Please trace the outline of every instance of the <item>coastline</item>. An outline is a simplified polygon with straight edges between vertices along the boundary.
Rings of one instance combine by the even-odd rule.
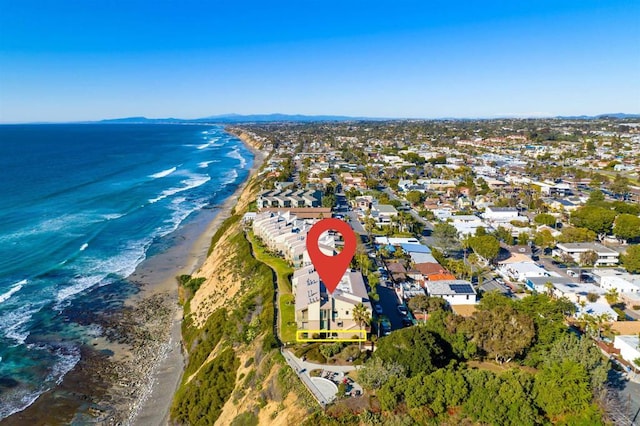
[[[173,396],[180,383],[184,367],[181,329],[183,309],[178,303],[178,286],[175,277],[181,274],[193,274],[201,268],[207,257],[211,239],[224,220],[230,216],[239,198],[262,165],[267,155],[251,142],[228,131],[240,140],[254,156],[247,177],[222,204],[201,210],[187,223],[163,242],[165,249],[144,260],[129,277],[116,284],[94,289],[90,296],[120,302],[116,310],[106,310],[98,313],[86,312],[87,322],[94,323],[104,330],[103,336],[85,339],[80,347],[82,355],[77,365],[68,372],[57,386],[44,393],[25,409],[4,419],[0,423],[9,425],[36,424],[83,424],[87,423],[156,425],[167,424]]]
[[[260,149],[254,142],[245,136],[231,133],[242,141],[246,148],[252,152],[253,156],[252,166],[247,177],[217,210],[215,216],[199,234],[188,250],[183,262],[175,263],[179,253],[175,253],[172,273],[167,275],[164,270],[165,278],[154,285],[146,288],[132,299],[145,298],[160,292],[169,292],[176,302],[170,327],[170,336],[153,368],[144,393],[132,408],[129,422],[135,425],[163,425],[168,423],[170,408],[173,396],[181,381],[185,361],[181,339],[182,307],[177,304],[178,290],[175,277],[182,274],[193,274],[200,270],[206,259],[212,238],[220,226],[231,214],[243,192],[262,166],[268,154]],[[146,265],[148,269],[144,271],[136,271],[131,278],[139,282],[149,280],[145,273],[156,273],[152,265]],[[174,245],[168,252],[185,252],[183,247]],[[162,254],[154,258],[158,264],[167,260]],[[166,253],[171,258],[172,253]]]

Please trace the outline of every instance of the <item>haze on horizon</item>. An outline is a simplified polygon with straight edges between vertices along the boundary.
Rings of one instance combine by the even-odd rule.
[[[584,115],[640,111],[640,2],[632,0],[533,1],[529,2],[491,1],[407,1],[389,2],[371,1],[263,2],[143,1],[139,0],[103,2],[0,0],[0,122],[73,121],[135,116],[193,118],[230,113],[248,114],[271,113],[411,118]]]

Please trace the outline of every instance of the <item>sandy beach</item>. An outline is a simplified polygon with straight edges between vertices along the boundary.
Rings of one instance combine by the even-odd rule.
[[[181,379],[185,362],[181,342],[181,330],[182,308],[178,305],[177,285],[175,277],[182,274],[194,274],[203,264],[206,259],[211,239],[224,220],[228,218],[249,181],[262,166],[267,154],[251,144],[246,138],[241,138],[247,148],[252,151],[254,158],[248,178],[222,205],[215,209],[215,217],[205,214],[186,226],[170,249],[144,262],[129,279],[142,285],[143,291],[131,299],[129,303],[135,303],[158,294],[169,294],[175,302],[173,307],[169,338],[163,345],[147,382],[144,386],[143,394],[131,411],[130,422],[136,425],[163,425],[168,423],[170,407],[173,395]]]

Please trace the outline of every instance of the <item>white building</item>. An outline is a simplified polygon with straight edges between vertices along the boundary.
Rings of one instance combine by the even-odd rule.
[[[450,217],[451,223],[456,229],[461,237],[467,235],[474,235],[479,227],[484,227],[488,232],[491,228],[477,216],[473,215],[455,215]]]
[[[640,368],[634,361],[640,358],[640,341],[638,335],[619,335],[614,337],[614,348],[619,349],[621,357],[626,361],[634,365],[636,369]]]
[[[371,216],[375,219],[378,224],[382,225],[386,225],[391,223],[392,218],[397,216],[398,214],[397,210],[392,205],[380,204],[372,205],[370,212]]]
[[[593,269],[592,274],[603,289],[608,290],[614,288],[620,293],[636,293],[640,294],[640,275],[636,274],[631,274],[615,269]]]
[[[580,256],[584,253],[591,251],[595,252],[599,256],[594,266],[614,266],[618,264],[620,253],[604,246],[598,243],[591,243],[586,242],[582,243],[558,243],[552,254],[555,256],[561,257],[568,254],[575,262],[580,263]]]
[[[494,222],[509,222],[513,220],[518,220],[519,218],[518,209],[511,207],[504,207],[488,206],[482,216],[486,220]]]
[[[440,297],[447,301],[451,305],[471,305],[477,303],[477,295],[470,282],[465,280],[441,280],[439,281],[426,281],[425,284],[427,292],[431,297]]]

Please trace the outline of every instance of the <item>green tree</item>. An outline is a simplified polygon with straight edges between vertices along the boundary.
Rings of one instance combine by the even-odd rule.
[[[619,196],[623,196],[629,192],[629,179],[617,173],[613,181],[609,186],[609,189],[615,194]]]
[[[454,248],[455,248],[458,243],[458,233],[456,229],[453,225],[446,223],[436,223],[433,230],[432,235],[439,247],[446,251],[445,252]]]
[[[384,363],[381,359],[374,357],[368,360],[358,371],[358,382],[366,389],[379,389],[388,382],[391,377],[406,377],[405,368],[401,365],[392,361],[390,362]]]
[[[520,245],[524,245],[528,244],[529,240],[529,234],[525,232],[521,232],[518,236],[518,244]]]
[[[451,369],[440,369],[430,374],[421,373],[407,380],[404,392],[404,398],[409,408],[415,408],[428,406],[436,416],[444,414],[448,407],[454,407],[460,405],[468,397],[468,385],[462,373]]]
[[[580,208],[572,213],[570,221],[574,226],[588,229],[599,235],[605,235],[611,232],[612,227],[616,216],[616,212],[608,208],[588,205]]]
[[[628,272],[633,273],[640,273],[640,245],[633,245],[628,247],[625,254],[621,256],[622,263]]]
[[[551,227],[555,227],[557,221],[556,217],[550,214],[546,213],[535,215],[534,222],[541,225],[546,225]]]
[[[536,233],[534,237],[534,244],[539,247],[544,248],[551,248],[555,246],[556,242],[550,230],[544,229],[541,231]]]
[[[609,305],[613,305],[617,303],[619,298],[619,293],[617,289],[615,288],[610,288],[605,294],[605,298],[609,304]]]
[[[605,201],[605,197],[603,192],[599,190],[596,189],[591,192],[588,199],[586,204],[589,205],[597,205]]]
[[[614,235],[618,238],[626,240],[632,240],[636,239],[640,237],[640,217],[630,214],[620,214],[615,220],[613,231]]]
[[[499,225],[495,233],[496,238],[505,242],[505,244],[509,245],[513,245],[514,243],[514,239],[510,231],[504,227],[500,226]]]
[[[423,202],[426,198],[424,194],[424,193],[417,191],[411,190],[413,191],[408,191],[405,196],[405,199],[409,202],[414,205],[417,205]]]
[[[490,235],[480,236],[470,238],[470,244],[475,253],[487,260],[491,261],[496,258],[499,252],[500,248],[500,243],[494,236]]]
[[[588,251],[580,254],[580,264],[582,265],[591,267],[592,266],[598,261],[598,255],[595,251],[591,250],[590,250]]]
[[[411,376],[420,372],[431,372],[438,368],[443,366],[447,361],[443,347],[443,341],[435,334],[431,332],[424,327],[408,327],[394,332],[380,340],[377,348],[372,356],[382,360],[385,365],[389,362],[394,362],[398,363],[406,368],[407,375]]]
[[[567,227],[563,228],[562,232],[558,239],[561,242],[567,243],[582,242],[591,242],[595,240],[596,236],[595,232],[585,228]]]
[[[419,295],[409,299],[408,304],[409,308],[413,311],[422,313],[425,317],[425,323],[426,321],[426,314],[438,310],[444,310],[447,305],[445,300],[439,297],[429,297],[425,295]]]
[[[481,370],[467,370],[464,375],[471,389],[468,397],[463,404],[463,412],[473,420],[482,424],[503,425],[534,425],[541,424],[543,419],[532,397],[532,392],[534,380],[531,374],[523,371],[512,369],[500,375]]]
[[[358,303],[353,309],[352,313],[353,319],[358,325],[359,329],[363,329],[365,325],[367,325],[370,323],[371,317],[369,312],[365,306],[361,303]],[[362,346],[362,341],[359,341],[360,350]]]
[[[572,360],[568,359],[559,362],[549,363],[545,368],[535,376],[534,393],[536,402],[549,416],[553,417],[568,414],[578,414],[587,408],[592,398],[590,380],[586,370],[583,366]]]
[[[610,367],[610,362],[605,358],[597,347],[593,345],[592,341],[585,337],[579,337],[572,333],[566,333],[560,338],[556,340],[549,350],[545,359],[545,365],[550,365],[560,363],[565,360],[571,360],[583,366],[590,377],[590,380],[592,389],[601,390],[607,379],[608,371]]]
[[[523,354],[526,348],[530,346],[535,336],[534,324],[531,318],[525,314],[518,313],[514,308],[505,307],[501,309],[489,310],[480,310],[475,312],[471,324],[471,332],[473,341],[489,356],[494,357],[497,362],[508,362],[515,357]]]

